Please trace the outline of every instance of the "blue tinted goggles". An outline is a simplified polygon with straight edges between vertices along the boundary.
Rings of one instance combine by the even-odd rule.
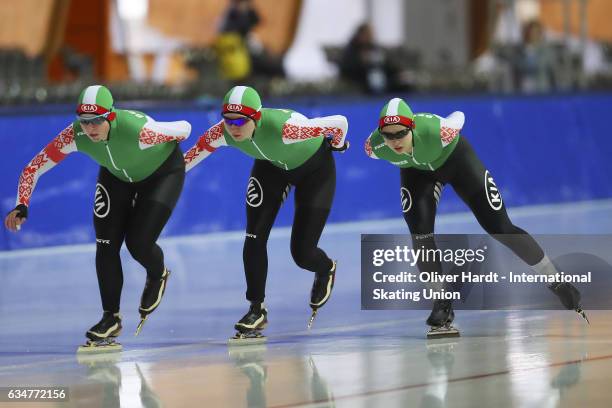
[[[228,118],[224,116],[223,119],[225,123],[229,126],[234,125],[234,126],[241,127],[245,125],[251,119],[248,117],[232,118]]]

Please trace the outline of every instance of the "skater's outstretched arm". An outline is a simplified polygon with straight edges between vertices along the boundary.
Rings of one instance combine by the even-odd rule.
[[[451,143],[459,134],[463,127],[465,123],[465,116],[463,112],[459,111],[455,111],[445,118],[438,116],[440,120],[440,140],[443,147],[445,147]]]
[[[191,132],[191,124],[186,121],[162,122],[158,122],[147,116],[147,121],[143,126],[139,134],[139,147],[143,150],[159,144],[171,142],[180,142],[188,138]]]
[[[28,206],[34,189],[39,177],[59,163],[70,153],[77,151],[77,147],[74,138],[73,124],[66,128],[57,136],[25,166],[19,178],[16,206],[5,218],[5,227],[12,231],[17,231],[25,221],[28,215]]]
[[[367,156],[373,159],[379,159],[373,151],[371,143],[371,139],[373,135],[373,133],[371,133],[366,140],[364,145],[364,149]]]
[[[224,134],[224,125],[222,120],[209,129],[201,136],[199,138],[195,145],[188,150],[184,155],[186,167],[186,171],[189,171],[201,161],[207,157],[219,147],[227,145]]]
[[[413,153],[415,159],[422,163],[430,163],[439,159],[444,153],[446,147],[452,143],[459,136],[465,122],[465,116],[461,111],[456,111],[446,117],[425,113],[421,113],[414,115],[418,125],[420,118],[430,119],[429,121],[422,123],[426,126],[416,126],[414,138],[414,142],[415,147]]]
[[[329,137],[332,147],[339,150],[345,150],[349,145],[345,140],[348,130],[348,122],[345,116],[339,115],[328,116],[309,119],[295,111],[282,127],[282,139],[285,144],[297,143],[321,136]]]

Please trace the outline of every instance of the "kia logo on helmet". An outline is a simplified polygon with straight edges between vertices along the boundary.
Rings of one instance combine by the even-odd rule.
[[[230,111],[238,111],[238,112],[242,110],[242,106],[239,104],[228,104],[227,106],[227,110]]]
[[[400,117],[398,116],[388,116],[384,118],[383,122],[386,124],[395,124],[400,122]]]
[[[84,112],[96,112],[97,108],[97,106],[93,104],[82,104],[80,108],[81,111]]]

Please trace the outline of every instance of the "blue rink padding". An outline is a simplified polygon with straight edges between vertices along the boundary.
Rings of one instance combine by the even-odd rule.
[[[415,112],[429,112],[445,116],[458,109],[466,114],[464,132],[494,177],[508,206],[515,206],[578,201],[612,197],[612,183],[608,182],[612,171],[612,141],[609,135],[609,120],[612,94],[581,94],[525,97],[469,96],[437,98],[405,97]],[[400,217],[399,171],[387,163],[367,158],[363,151],[363,142],[376,125],[378,114],[385,99],[331,100],[285,101],[271,106],[294,109],[310,117],[340,114],[348,116],[351,150],[336,156],[337,188],[330,223]],[[64,162],[40,178],[30,206],[30,219],[19,234],[10,234],[4,228],[0,238],[0,250],[94,242],[92,205],[98,166],[83,154],[71,154]],[[170,236],[243,229],[245,224],[244,194],[253,160],[232,148],[221,148],[188,174],[183,194],[164,233]],[[5,154],[0,166],[3,177],[0,193],[3,215],[14,207],[18,177],[24,165],[73,119],[72,107],[67,107],[65,113],[57,113],[56,109],[38,109],[42,113],[0,112],[0,130]],[[200,134],[219,119],[218,111],[194,104],[177,107],[150,106],[142,108],[132,105],[118,107],[138,108],[160,121],[187,119],[194,126],[191,138],[181,144],[184,151],[194,144]],[[445,213],[465,210],[465,206],[448,187],[444,192],[439,211]],[[293,214],[292,200],[288,200],[278,217],[276,225],[290,225]]]

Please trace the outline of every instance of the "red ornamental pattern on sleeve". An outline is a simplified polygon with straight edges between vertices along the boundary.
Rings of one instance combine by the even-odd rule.
[[[332,145],[337,145],[341,142],[343,135],[342,129],[335,127],[311,127],[294,125],[287,123],[282,127],[282,138],[286,140],[305,140],[321,136],[332,136]]]
[[[199,149],[197,144],[191,148],[185,153],[184,160],[186,165],[190,164],[197,157],[199,152],[201,152],[201,150]]]
[[[29,164],[24,169],[20,176],[19,181],[18,193],[19,199],[19,204],[29,205],[29,203],[37,173],[48,161],[48,157],[43,151],[35,156]]]
[[[185,157],[185,163],[188,164],[195,160],[202,151],[206,150],[211,153],[217,150],[211,145],[216,141],[220,139],[223,135],[223,124],[219,123],[208,130],[199,138],[197,143],[190,149],[186,152]]]
[[[440,134],[441,140],[444,146],[445,146],[451,143],[458,135],[460,131],[460,129],[447,127],[441,127],[440,131],[441,133]]]
[[[224,127],[222,123],[218,123],[218,124],[212,127],[207,131],[204,134],[200,140],[203,138],[204,140],[203,142],[214,150],[213,146],[212,148],[213,143],[223,137],[223,129]]]
[[[41,169],[50,161],[57,163],[65,158],[66,154],[61,151],[64,147],[74,142],[74,134],[72,124],[65,129],[55,138],[39,153],[29,162],[20,175],[18,189],[18,200],[19,204],[29,205],[29,203],[36,180]]]
[[[140,131],[139,136],[139,142],[144,145],[151,145],[151,146],[169,142],[174,141],[181,141],[186,139],[186,137],[178,137],[166,135],[152,130],[145,127]]]
[[[74,133],[72,125],[71,125],[66,128],[55,138],[46,146],[44,151],[50,159],[56,163],[60,162],[62,160],[66,157],[66,153],[62,152],[63,149],[74,142]]]
[[[369,137],[366,141],[364,146],[366,154],[370,157],[374,156],[373,155],[373,151],[371,145]]]

